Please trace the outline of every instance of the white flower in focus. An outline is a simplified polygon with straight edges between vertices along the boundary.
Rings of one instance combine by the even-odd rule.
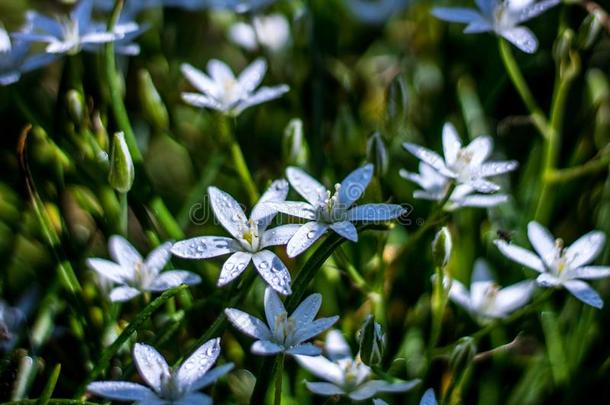
[[[267,287],[265,291],[264,306],[267,324],[260,320],[240,310],[232,308],[225,309],[225,313],[232,324],[243,333],[258,340],[253,343],[251,350],[254,354],[263,355],[272,355],[282,352],[293,355],[314,356],[319,355],[321,350],[313,344],[304,342],[321,333],[332,326],[340,318],[336,316],[314,320],[321,306],[322,298],[320,294],[312,294],[300,303],[293,313],[289,316],[282,302],[273,289]]]
[[[600,231],[592,231],[579,238],[569,246],[565,248],[563,240],[554,238],[548,230],[537,222],[533,221],[528,224],[528,237],[536,253],[530,251],[502,240],[495,240],[494,242],[501,252],[510,259],[540,273],[536,281],[541,287],[564,287],[574,296],[581,301],[596,308],[603,308],[603,302],[598,293],[583,280],[590,280],[610,277],[610,266],[593,266],[589,265],[600,253],[605,243],[605,234]]]
[[[353,358],[350,348],[341,333],[336,330],[330,330],[326,337],[324,349],[328,357],[320,356],[311,357],[307,356],[295,356],[300,365],[316,376],[326,381],[324,382],[312,382],[306,381],[307,388],[315,394],[327,396],[344,395],[355,401],[361,401],[372,397],[378,393],[394,393],[407,391],[419,384],[420,380],[412,380],[404,382],[389,382],[384,380],[372,379],[373,375],[372,369],[362,363],[359,357]]]
[[[220,354],[220,338],[215,338],[205,343],[200,347],[175,370],[171,369],[161,354],[152,347],[145,344],[136,343],[133,352],[134,361],[140,375],[148,386],[124,381],[99,381],[90,383],[86,388],[89,392],[98,396],[119,401],[134,401],[138,404],[159,405],[169,404],[180,405],[212,405],[212,398],[198,391],[210,385],[227,373],[233,368],[233,363],[228,363],[210,370]]]
[[[526,304],[531,297],[535,289],[535,282],[529,280],[520,282],[505,288],[500,288],[495,282],[490,273],[487,263],[482,259],[478,259],[475,263],[471,281],[470,290],[467,290],[463,284],[454,279],[445,278],[445,283],[449,287],[449,298],[469,312],[476,318],[482,321],[493,319],[503,318],[507,316],[512,312]]]
[[[267,207],[266,203],[272,201],[284,201],[288,192],[288,183],[284,180],[278,180],[273,183],[260,199],[252,211],[249,220],[240,206],[230,195],[214,187],[209,187],[208,191],[214,215],[226,230],[231,234],[232,238],[216,236],[209,236],[197,237],[182,241],[176,242],[172,248],[172,253],[183,258],[204,259],[233,253],[223,265],[218,281],[218,286],[224,286],[239,276],[246,268],[252,260],[256,269],[267,284],[280,293],[286,295],[291,293],[290,283],[291,279],[289,271],[282,262],[268,247],[286,244],[298,229],[300,225],[292,224],[280,226],[267,230],[277,212]]]
[[[107,32],[105,25],[97,23],[92,20],[92,15],[93,0],[81,0],[67,18],[57,19],[50,18],[32,11],[28,12],[27,17],[29,30],[16,33],[13,36],[21,40],[29,42],[40,42],[48,44],[45,51],[51,54],[77,54],[81,49],[90,50],[97,45],[121,39],[122,35],[118,32]],[[137,25],[132,29],[137,29]]]
[[[237,78],[233,73],[230,67],[223,62],[215,59],[210,60],[207,65],[209,76],[189,64],[181,64],[181,70],[187,79],[200,93],[182,93],[182,99],[187,103],[196,107],[214,109],[232,116],[237,116],[246,108],[278,98],[289,90],[288,86],[284,84],[272,87],[263,86],[257,89],[263,79],[267,69],[267,63],[260,58],[251,63]]]
[[[447,179],[455,181],[457,185],[464,184],[479,192],[488,193],[498,191],[501,187],[485,178],[506,173],[516,169],[519,164],[515,161],[499,161],[485,162],[492,152],[493,142],[489,136],[479,136],[472,141],[467,146],[463,147],[457,132],[451,123],[446,123],[443,128],[442,140],[443,140],[444,159],[436,153],[428,149],[412,143],[403,143],[404,148],[416,157],[430,166]]]
[[[272,52],[277,52],[284,48],[288,43],[290,39],[290,26],[288,21],[284,15],[277,13],[266,16],[255,16],[251,24],[240,22],[233,24],[229,30],[228,35],[231,41],[247,50],[252,51],[256,50],[259,45],[270,50]]]
[[[464,33],[471,33],[494,32],[507,40],[526,53],[534,53],[538,47],[538,42],[534,34],[527,28],[519,25],[526,21],[536,17],[555,5],[559,4],[562,0],[543,0],[539,2],[528,0],[475,0],[479,9],[456,7],[434,7],[431,13],[438,18],[447,21],[467,24]]]
[[[183,284],[192,285],[201,282],[201,278],[197,274],[183,270],[170,270],[161,272],[171,257],[170,251],[172,244],[167,242],[154,249],[145,260],[129,242],[120,236],[114,235],[109,240],[109,253],[114,261],[98,258],[91,258],[87,260],[88,266],[102,276],[118,284],[110,293],[110,301],[126,301],[147,291],[160,292]]]
[[[341,184],[336,184],[334,194],[329,190],[302,170],[294,167],[287,168],[286,174],[292,186],[307,202],[285,201],[267,204],[279,212],[305,219],[309,221],[300,227],[287,244],[287,253],[289,257],[295,257],[307,249],[330,229],[345,238],[354,242],[358,240],[357,230],[353,223],[357,221],[367,223],[382,222],[397,218],[407,212],[400,205],[392,204],[367,204],[354,207],[350,209],[354,202],[360,198],[371,180],[373,173],[373,164],[367,164],[349,174]]]
[[[434,168],[423,162],[419,162],[419,173],[413,173],[401,168],[399,172],[400,176],[419,185],[423,189],[414,191],[413,197],[417,199],[436,201],[442,201],[445,197],[450,185],[450,179],[440,174]],[[508,196],[504,194],[484,194],[476,193],[474,189],[470,186],[465,184],[461,184],[456,186],[443,208],[445,211],[453,211],[463,207],[490,208],[508,201]]]

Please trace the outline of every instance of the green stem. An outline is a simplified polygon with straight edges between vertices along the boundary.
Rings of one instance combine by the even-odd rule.
[[[222,139],[229,144],[230,151],[234,164],[234,168],[237,172],[245,188],[251,204],[253,205],[259,200],[259,193],[256,185],[248,169],[246,161],[242,152],[241,148],[234,135],[228,118],[224,114],[219,117],[219,125]]]
[[[276,361],[276,373],[275,390],[274,405],[281,405],[282,391],[283,372],[285,357],[283,352],[277,356]]]
[[[529,111],[534,124],[542,136],[546,139],[549,135],[549,125],[542,110],[538,105],[531,92],[521,72],[512,52],[510,45],[506,40],[499,38],[499,48],[503,63],[512,82],[524,103]]]
[[[610,163],[610,153],[606,153],[600,157],[591,160],[579,166],[563,169],[555,169],[546,174],[545,178],[548,183],[563,183],[575,180],[581,177],[593,174],[603,170],[607,170]]]
[[[119,228],[122,235],[126,237],[128,233],[128,204],[127,193],[123,193],[119,192],[120,213]]]
[[[346,272],[356,287],[366,293],[370,292],[370,289],[367,284],[366,280],[362,277],[358,271],[351,263],[346,254],[340,246],[335,252],[334,256],[338,263]]]

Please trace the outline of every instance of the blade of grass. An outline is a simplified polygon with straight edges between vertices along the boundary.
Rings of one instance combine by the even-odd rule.
[[[37,405],[48,405],[56,385],[60,374],[61,368],[61,364],[57,364],[53,370],[45,386],[37,403]]]

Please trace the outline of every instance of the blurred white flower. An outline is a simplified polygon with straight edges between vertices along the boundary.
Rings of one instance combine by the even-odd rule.
[[[528,20],[536,17],[555,5],[559,4],[562,0],[543,0],[539,2],[528,0],[475,0],[477,5],[478,9],[457,7],[434,7],[431,13],[438,18],[447,21],[467,24],[464,33],[471,33],[494,32],[507,40],[526,53],[534,53],[538,47],[538,42],[534,34],[528,28],[518,25]]]
[[[99,381],[90,383],[87,388],[90,393],[113,400],[124,401],[137,401],[137,404],[161,405],[165,404],[184,405],[207,405],[212,404],[212,398],[198,391],[210,385],[227,373],[233,368],[233,363],[228,363],[210,370],[220,354],[220,337],[208,341],[200,347],[175,370],[171,369],[161,354],[152,347],[145,344],[136,343],[133,352],[134,361],[140,375],[149,387],[135,383],[123,381]]]
[[[263,86],[257,89],[264,77],[267,67],[266,62],[262,59],[257,59],[251,64],[236,78],[229,66],[220,60],[212,59],[207,64],[209,76],[189,64],[182,64],[181,69],[187,80],[201,93],[182,93],[182,99],[187,103],[200,108],[208,108],[220,111],[232,116],[237,116],[246,108],[278,98],[289,90],[288,86],[284,84],[272,87]]]
[[[400,176],[407,180],[417,183],[423,189],[414,191],[413,197],[417,199],[436,201],[442,201],[445,197],[450,185],[450,179],[440,174],[434,168],[423,162],[419,162],[419,173],[413,173],[401,168],[399,172]],[[508,201],[508,196],[504,194],[484,194],[476,193],[474,189],[470,186],[465,184],[461,184],[456,186],[443,208],[445,211],[453,211],[463,207],[490,208]]]
[[[0,52],[1,54],[6,53],[11,51],[11,43],[10,38],[7,32],[4,28],[4,27],[0,22]]]
[[[392,393],[408,391],[420,383],[419,379],[402,382],[389,382],[384,380],[372,379],[373,375],[372,369],[362,363],[359,357],[353,358],[350,348],[341,333],[336,330],[330,330],[326,337],[324,349],[327,357],[321,356],[310,357],[306,356],[295,356],[300,365],[316,376],[327,382],[312,382],[306,381],[306,386],[311,392],[325,396],[344,395],[355,401],[361,401],[372,397],[378,393]]]
[[[535,289],[535,282],[531,280],[522,281],[505,288],[500,288],[495,282],[489,270],[488,264],[482,259],[477,259],[474,266],[474,270],[471,279],[470,290],[467,290],[462,283],[454,279],[445,278],[445,283],[449,287],[449,298],[454,302],[461,306],[479,320],[484,321],[491,319],[503,318],[507,316],[512,312],[526,304],[530,299]]]
[[[573,244],[566,248],[562,239],[555,239],[550,232],[539,223],[533,221],[528,224],[528,237],[537,254],[525,249],[502,240],[495,240],[494,242],[501,252],[510,259],[540,273],[537,279],[538,286],[547,287],[564,287],[580,301],[597,308],[603,308],[603,302],[598,293],[582,280],[589,280],[610,277],[610,266],[593,266],[589,265],[600,253],[605,242],[605,234],[600,231],[592,231],[577,239]]]
[[[392,204],[366,204],[350,208],[363,194],[373,175],[373,164],[367,164],[349,174],[341,184],[336,184],[334,194],[302,170],[291,166],[285,172],[292,186],[307,202],[286,201],[266,204],[279,212],[305,219],[309,221],[300,227],[287,244],[287,253],[289,257],[295,257],[308,248],[330,229],[347,239],[353,241],[358,241],[357,229],[352,222],[382,222],[397,218],[407,212],[400,205]]]
[[[171,270],[160,273],[170,259],[171,242],[167,242],[154,249],[145,260],[129,242],[120,236],[115,235],[109,238],[109,252],[115,262],[99,258],[91,258],[87,260],[88,266],[102,276],[118,284],[110,293],[110,301],[126,301],[147,291],[160,292],[184,284],[191,285],[199,283],[201,279],[197,274],[183,270]]]
[[[237,22],[230,27],[228,34],[230,40],[236,44],[250,51],[258,49],[259,45],[273,52],[277,52],[283,49],[288,43],[290,39],[290,26],[286,17],[281,14],[277,13],[266,16],[255,16],[250,24],[243,22]]]
[[[209,187],[208,192],[215,217],[230,234],[232,238],[216,236],[209,236],[197,237],[182,241],[176,242],[172,248],[172,253],[181,257],[195,259],[204,259],[233,253],[223,265],[218,281],[218,286],[224,286],[239,276],[246,268],[252,260],[256,269],[267,284],[280,293],[286,295],[291,293],[290,283],[291,279],[289,271],[282,262],[268,247],[286,244],[299,228],[296,224],[283,225],[267,230],[276,214],[274,210],[267,207],[266,203],[272,201],[284,201],[288,192],[288,183],[284,180],[278,180],[273,183],[260,199],[251,212],[249,220],[239,204],[228,194],[214,187]]]
[[[243,333],[258,340],[253,343],[251,350],[254,354],[263,355],[272,355],[282,352],[293,355],[314,356],[319,355],[321,350],[313,344],[304,342],[321,333],[332,326],[340,318],[336,316],[314,320],[321,306],[322,298],[320,294],[312,294],[300,303],[293,313],[289,317],[282,302],[273,289],[267,287],[265,291],[264,306],[267,324],[260,320],[240,310],[232,308],[225,309],[225,313],[232,324]]]
[[[112,32],[106,32],[106,25],[93,21],[92,16],[93,0],[81,0],[67,17],[53,19],[32,11],[27,12],[27,29],[23,31],[13,34],[14,37],[27,42],[40,42],[48,44],[45,51],[51,54],[76,54],[82,50],[97,51],[100,44],[122,39],[126,33],[136,32],[140,29],[136,23],[131,23],[124,25],[120,25]]]
[[[19,329],[24,319],[23,312],[18,308],[12,307],[2,300],[0,300],[0,351],[9,351],[15,344],[17,336],[19,333]]]
[[[489,136],[480,136],[471,141],[469,145],[463,147],[457,132],[451,123],[445,123],[442,136],[443,141],[444,159],[436,153],[428,149],[412,143],[403,143],[404,148],[425,163],[435,169],[437,173],[449,180],[455,181],[457,185],[466,185],[477,192],[490,193],[500,190],[500,186],[487,180],[486,178],[503,174],[516,169],[519,164],[515,161],[499,161],[485,162],[492,152],[493,142]],[[431,178],[430,173],[426,173],[426,177],[418,178],[411,175],[409,179],[420,183],[426,191],[419,196],[426,196],[430,199],[434,199],[439,188],[439,180]],[[463,189],[456,195],[462,199],[471,192],[470,189]]]

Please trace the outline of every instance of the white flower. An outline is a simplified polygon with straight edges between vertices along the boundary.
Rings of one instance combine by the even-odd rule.
[[[67,18],[57,19],[50,18],[34,12],[28,12],[27,17],[29,30],[13,34],[17,38],[29,42],[40,42],[48,44],[45,51],[51,54],[76,54],[83,49],[90,51],[97,50],[101,44],[121,39],[125,35],[124,31],[107,32],[105,24],[100,24],[93,21],[92,15],[93,0],[81,0]],[[130,31],[136,31],[139,27],[133,22],[130,26]]]
[[[175,243],[172,249],[172,253],[180,257],[196,259],[205,259],[232,253],[223,266],[218,281],[218,286],[224,286],[239,276],[252,260],[257,270],[266,283],[280,293],[286,295],[291,293],[290,283],[291,278],[287,268],[277,256],[266,248],[273,246],[286,244],[300,226],[293,224],[280,226],[267,230],[277,212],[267,208],[266,203],[270,201],[281,201],[285,199],[288,192],[288,183],[284,180],[278,180],[273,183],[260,199],[252,211],[248,220],[239,204],[228,194],[214,187],[209,187],[208,191],[215,216],[222,225],[233,237],[207,236],[193,238]]]
[[[250,24],[242,22],[238,22],[232,25],[228,33],[229,39],[236,44],[250,51],[256,50],[259,45],[270,50],[272,52],[277,52],[284,48],[288,43],[290,39],[290,26],[285,16],[281,14],[277,13],[266,16],[255,16]]]
[[[321,184],[299,168],[291,167],[287,168],[286,174],[292,186],[307,202],[297,202],[291,201],[267,204],[279,212],[309,220],[310,221],[301,226],[287,244],[287,253],[289,257],[294,257],[306,250],[330,228],[343,237],[352,241],[358,241],[358,234],[353,222],[381,222],[397,218],[407,212],[401,206],[393,204],[365,204],[350,209],[353,203],[361,197],[373,176],[373,164],[367,164],[349,174],[340,185],[336,183],[334,195]]]
[[[516,169],[519,164],[515,161],[501,161],[485,162],[492,152],[493,142],[489,136],[480,136],[476,138],[468,145],[463,147],[457,132],[451,123],[446,123],[443,128],[443,141],[444,159],[436,153],[428,149],[415,144],[403,143],[404,148],[419,159],[433,168],[441,175],[450,180],[454,180],[458,185],[464,184],[479,192],[488,193],[498,191],[501,187],[485,178],[499,175]]]
[[[433,388],[428,388],[430,389],[426,390],[420,401],[420,405],[438,405],[438,404]]]
[[[451,182],[448,178],[440,174],[433,168],[423,162],[419,162],[419,173],[413,173],[401,168],[399,172],[400,176],[407,180],[417,183],[423,189],[414,191],[413,197],[417,199],[436,201],[442,201],[445,197]],[[508,201],[508,196],[504,194],[491,194],[491,195],[476,193],[472,187],[466,184],[459,184],[455,188],[443,209],[447,211],[452,211],[464,207],[490,208]]]
[[[207,65],[209,76],[189,64],[182,64],[181,69],[187,80],[201,93],[182,93],[182,99],[187,103],[200,108],[210,108],[234,116],[238,115],[247,108],[279,97],[288,91],[289,87],[284,84],[272,87],[263,86],[257,89],[264,77],[267,67],[266,61],[259,58],[251,64],[236,78],[229,66],[223,62],[215,59],[210,60]]]
[[[20,309],[10,306],[2,300],[0,300],[0,351],[9,351],[16,343],[19,332],[18,330],[24,320],[24,315]]]
[[[150,291],[157,292],[164,291],[182,284],[192,285],[198,283],[202,280],[197,274],[183,270],[171,270],[160,273],[170,259],[171,242],[167,242],[154,249],[145,260],[129,242],[120,236],[114,235],[109,240],[109,253],[114,261],[98,258],[91,258],[87,260],[88,266],[102,276],[118,284],[110,293],[110,301],[126,301],[144,292]]]
[[[265,291],[264,306],[267,324],[260,320],[240,310],[232,308],[225,309],[225,313],[232,324],[243,333],[258,340],[253,343],[251,350],[254,354],[263,355],[272,355],[282,352],[293,355],[315,356],[320,354],[321,350],[313,344],[304,342],[316,336],[332,326],[340,318],[336,316],[314,320],[321,306],[322,298],[320,294],[312,294],[302,301],[292,314],[288,315],[282,302],[273,289],[267,287]]]
[[[555,239],[546,228],[534,221],[528,223],[528,237],[537,254],[520,247],[508,243],[502,240],[493,241],[503,254],[514,261],[541,273],[536,280],[541,287],[565,287],[570,293],[583,302],[599,309],[603,306],[603,301],[594,289],[582,280],[598,279],[610,276],[610,266],[593,266],[587,265],[599,255],[605,242],[605,234],[600,231],[592,231],[577,239],[573,244],[566,248],[561,239]]]
[[[500,288],[495,282],[490,273],[488,265],[483,259],[478,259],[475,263],[469,292],[464,285],[455,279],[445,279],[446,285],[450,285],[449,294],[449,298],[454,302],[461,306],[479,320],[484,321],[491,319],[503,318],[507,316],[512,312],[526,304],[533,294],[535,287],[535,282],[530,280],[519,282],[508,287],[504,288]]]
[[[152,347],[145,344],[136,343],[133,352],[133,357],[139,373],[142,378],[150,388],[136,383],[121,381],[102,381],[90,383],[87,388],[90,393],[113,400],[124,401],[135,401],[140,405],[161,405],[165,404],[182,405],[212,405],[212,398],[198,391],[208,386],[227,373],[233,368],[233,363],[228,363],[210,370],[220,354],[220,338],[215,338],[203,344],[175,370],[171,369],[161,354]]]
[[[431,13],[438,18],[447,21],[467,24],[464,33],[494,32],[507,40],[526,53],[534,53],[538,47],[538,41],[532,32],[528,28],[518,25],[541,14],[550,8],[560,3],[561,0],[543,0],[539,2],[535,0],[518,1],[514,0],[475,0],[479,9],[455,7],[435,7]]]
[[[372,379],[373,375],[372,370],[357,358],[353,358],[350,348],[340,332],[332,329],[327,335],[324,347],[327,357],[321,356],[312,357],[304,356],[295,356],[299,364],[311,373],[328,382],[312,382],[306,381],[307,388],[314,393],[327,396],[346,395],[351,399],[357,401],[368,399],[378,393],[405,392],[417,385],[421,380],[392,383],[384,380]]]

